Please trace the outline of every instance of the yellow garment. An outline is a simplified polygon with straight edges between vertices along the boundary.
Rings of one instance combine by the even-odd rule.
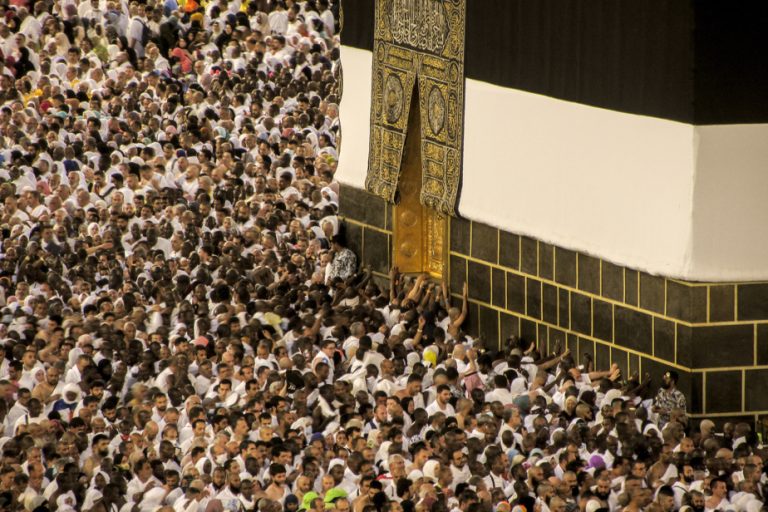
[[[23,95],[23,103],[26,107],[30,100],[40,97],[43,93],[41,89],[36,89],[27,94]]]
[[[433,350],[429,349],[425,349],[423,355],[424,361],[429,362],[433,368],[436,366],[437,359],[437,355]]]

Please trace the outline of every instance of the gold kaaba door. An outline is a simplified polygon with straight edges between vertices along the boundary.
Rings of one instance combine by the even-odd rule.
[[[420,203],[420,195],[422,183],[421,134],[421,120],[418,95],[418,87],[414,87],[409,115],[407,133],[400,176],[399,177],[393,219],[394,236],[393,249],[393,261],[401,273],[427,273],[435,279],[444,279],[447,256],[447,217]]]

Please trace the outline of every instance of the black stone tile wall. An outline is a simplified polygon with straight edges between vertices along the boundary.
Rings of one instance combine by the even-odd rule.
[[[463,283],[467,281],[466,266],[467,263],[465,259],[454,255],[450,255],[449,260],[450,286],[451,290],[458,291],[463,290]]]
[[[541,290],[542,282],[536,279],[528,278],[526,280],[526,312],[527,316],[540,320],[541,320],[542,311],[541,304]]]
[[[754,364],[754,325],[744,324],[746,325],[699,326],[692,328],[692,349],[693,358],[692,365],[697,368],[745,366]]]
[[[665,309],[665,297],[666,293],[665,286],[665,279],[642,272],[639,274],[640,280],[640,307],[645,310],[649,310],[653,312],[663,314]]]
[[[552,349],[558,339],[570,349],[580,364],[588,353],[600,369],[616,362],[625,374],[650,372],[656,388],[663,373],[674,368],[681,376],[680,387],[687,395],[689,413],[720,418],[753,418],[768,414],[768,394],[761,391],[768,385],[768,283],[691,283],[644,273],[587,255],[464,219],[451,219],[448,276],[452,291],[459,293],[465,281],[469,280],[470,304],[466,330],[494,349],[511,335],[535,339],[542,347]],[[340,215],[344,218],[351,249],[355,250],[362,264],[369,264],[378,273],[385,276],[391,263],[391,206],[364,191],[342,185]]]
[[[504,271],[495,267],[492,270],[492,305],[499,308],[505,308],[506,304],[506,275]]]
[[[526,274],[536,276],[538,275],[538,242],[532,238],[526,237],[522,237],[521,242],[521,271]]]
[[[387,231],[391,231],[390,223],[387,219],[391,214],[391,208],[383,199],[372,195],[363,190],[344,185],[340,185],[340,196],[339,215],[353,220],[361,224],[381,229]]]
[[[559,283],[571,287],[576,287],[576,253],[566,249],[556,248],[555,251],[556,256],[555,275],[555,280]]]
[[[738,286],[738,320],[759,320],[768,318],[768,283],[762,283],[758,284],[743,284]]]
[[[579,363],[588,353],[600,369],[616,362],[625,374],[650,372],[657,387],[664,372],[674,369],[681,375],[681,385],[689,399],[689,411],[694,414],[724,414],[743,415],[753,411],[768,411],[768,398],[748,392],[768,383],[768,284],[738,284],[692,283],[653,275],[539,241],[533,238],[506,232],[475,222],[452,219],[450,252],[453,289],[459,290],[465,276],[470,275],[470,298],[477,303],[480,318],[471,324],[473,331],[488,347],[496,347],[512,334],[538,340],[539,346],[553,348],[558,338],[571,349]]]
[[[374,272],[380,277],[386,276],[389,272],[391,261],[391,247],[392,241],[391,222],[392,208],[383,200],[364,191],[344,185],[340,185],[340,202],[339,215],[343,219],[349,246],[357,255],[360,265],[369,265]]]
[[[768,324],[757,324],[756,329],[756,347],[757,345],[756,362],[757,365],[768,365]]]
[[[514,312],[523,313],[526,311],[526,285],[524,276],[514,273],[508,272],[506,276],[507,292],[507,302],[506,309]]]
[[[539,276],[544,279],[551,280],[553,279],[554,271],[554,246],[547,244],[539,244],[538,262]]]
[[[670,361],[675,361],[675,332],[676,326],[674,322],[654,316],[653,321],[653,355],[663,360]]]
[[[623,268],[606,261],[601,261],[602,277],[602,288],[601,292],[604,297],[617,301],[623,301],[624,297],[624,270]]]
[[[490,290],[491,278],[491,267],[474,261],[468,261],[468,292],[470,298],[486,303],[490,303],[491,289]],[[461,288],[456,288],[456,290],[461,290]]]
[[[578,289],[594,294],[600,294],[600,261],[596,258],[587,255],[579,254],[577,258],[578,274]]]
[[[713,285],[708,287],[709,295],[709,322],[731,321],[735,320],[735,285]]]
[[[768,393],[764,392],[768,387],[768,371],[762,370],[745,370],[745,401],[746,399],[745,409],[751,411],[764,411],[768,410]]]
[[[390,267],[391,243],[391,235],[385,232],[368,228],[364,228],[363,235],[363,246],[364,262],[370,265],[373,271],[383,274],[388,274]]]
[[[468,256],[471,244],[471,225],[470,221],[458,218],[451,219],[450,226],[450,231],[451,249]]]
[[[471,249],[473,257],[489,262],[494,263],[498,262],[498,230],[484,224],[472,223],[472,232]]]
[[[501,230],[499,238],[499,264],[505,267],[516,270],[519,269],[520,249],[520,236],[502,231]]]
[[[592,314],[593,318],[592,322],[593,326],[593,337],[610,342],[613,342],[613,317],[614,319],[613,305],[605,301],[597,299],[593,299],[592,304]]]
[[[575,292],[571,292],[570,302],[571,306],[571,329],[581,334],[588,335],[592,335],[592,309],[592,300],[589,296],[581,294]]]
[[[625,268],[624,271],[624,303],[634,306],[638,306],[639,302],[639,276],[637,271]]]
[[[558,290],[556,286],[545,282],[542,287],[542,303],[543,307],[542,314],[542,319],[548,324],[554,326],[558,325]]]
[[[710,413],[731,413],[737,411],[743,411],[742,397],[743,393],[742,370],[734,371],[708,372],[705,378],[705,412]]]

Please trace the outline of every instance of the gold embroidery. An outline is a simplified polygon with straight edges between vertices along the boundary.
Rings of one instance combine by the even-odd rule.
[[[466,0],[376,0],[376,11],[371,116],[371,131],[369,163],[365,187],[371,192],[393,203],[401,172],[411,102],[415,87],[419,90],[420,147],[423,167],[420,203],[443,214],[455,215],[461,178],[461,159],[463,139],[464,89],[464,53]]]

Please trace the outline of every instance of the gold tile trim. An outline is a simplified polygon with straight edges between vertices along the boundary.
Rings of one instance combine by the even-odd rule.
[[[389,235],[393,235],[393,231],[384,229],[365,223],[356,220],[348,217],[339,216],[339,218],[346,222],[370,229],[382,233]]]
[[[494,300],[494,288],[493,284],[494,280],[493,275],[493,269],[489,269],[489,299],[492,304]],[[506,294],[506,289],[505,291],[505,296]]]
[[[603,291],[603,260],[599,258],[599,277],[598,290],[600,295],[602,296],[604,292]]]
[[[622,268],[622,279],[623,283],[622,298],[622,303],[626,303],[627,296],[627,291],[626,280],[627,282],[626,275],[626,268]]]
[[[741,373],[741,408],[744,413],[746,410],[746,371],[743,369]]]
[[[734,286],[746,284],[768,284],[768,280],[752,281],[739,281],[705,282],[701,282],[685,281],[677,278],[669,277],[665,277],[665,279],[693,288],[698,287],[710,286],[729,285]]]
[[[757,367],[758,361],[758,325],[756,324],[754,325],[753,334],[754,338],[753,357],[753,365]]]
[[[768,364],[763,364],[761,365],[747,365],[737,366],[719,367],[697,368],[693,368],[690,370],[694,373],[711,373],[733,371],[751,371],[768,370]]]
[[[575,252],[575,288],[573,289],[579,290],[580,288],[580,275],[579,271],[580,265],[580,256],[581,256],[579,252]]]
[[[497,350],[501,351],[502,347],[502,341],[501,320],[501,314],[497,314],[497,330],[498,334],[497,339]]]
[[[692,419],[700,419],[715,418],[732,417],[737,416],[739,417],[754,416],[755,422],[757,423],[760,416],[768,415],[768,411],[751,411],[745,412],[733,411],[735,412],[713,413],[704,413],[688,414],[688,417]]]
[[[674,353],[674,359],[677,363],[678,359],[678,330],[677,325],[674,325],[674,339],[673,343]]]
[[[504,286],[505,284],[504,293],[504,305],[505,309],[508,309],[508,274],[507,272],[503,272],[504,276]]]
[[[465,260],[465,282],[467,282],[468,284],[469,272],[468,267],[469,259]],[[471,246],[470,249],[471,251]],[[506,289],[505,292],[506,294]]]

